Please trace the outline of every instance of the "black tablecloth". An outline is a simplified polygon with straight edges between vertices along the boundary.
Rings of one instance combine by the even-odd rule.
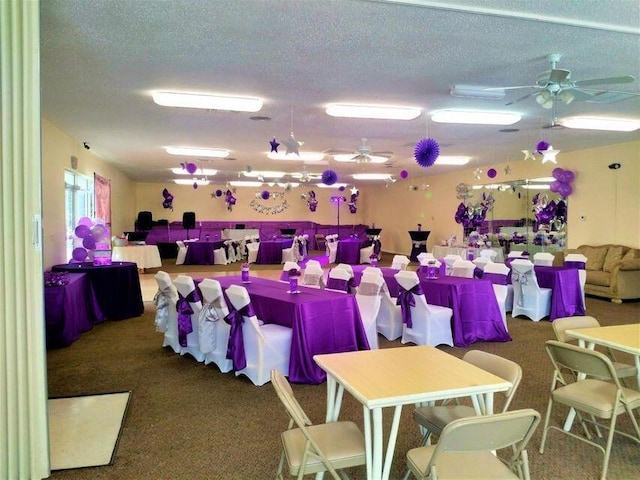
[[[88,274],[99,304],[100,309],[108,320],[120,320],[140,316],[144,311],[144,307],[137,265],[131,262],[115,262],[111,265],[95,266],[90,263],[76,263],[56,265],[52,267],[53,271],[81,272]]]

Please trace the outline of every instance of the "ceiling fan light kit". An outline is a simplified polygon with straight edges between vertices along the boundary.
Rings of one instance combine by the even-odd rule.
[[[196,93],[174,92],[155,92],[151,95],[155,103],[162,106],[216,110],[246,112],[256,112],[262,109],[263,100],[259,98],[234,96],[226,96]]]
[[[564,127],[575,129],[601,130],[610,131],[630,132],[640,129],[640,120],[636,119],[606,118],[602,117],[569,117],[561,120],[561,122]]]
[[[431,118],[434,122],[443,123],[453,123],[483,125],[511,125],[517,123],[521,118],[519,114],[504,112],[480,111],[450,110],[439,110],[432,113]]]
[[[421,113],[421,109],[413,107],[388,106],[376,105],[359,105],[337,104],[332,104],[327,106],[326,111],[328,115],[336,117],[357,118],[374,119],[397,120],[411,120],[417,118]]]

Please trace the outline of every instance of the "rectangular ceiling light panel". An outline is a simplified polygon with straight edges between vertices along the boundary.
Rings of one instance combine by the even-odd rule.
[[[353,173],[352,178],[356,180],[386,180],[390,178],[391,174],[368,173],[360,173],[358,174],[354,174]]]
[[[598,130],[611,131],[630,132],[640,129],[640,120],[636,119],[608,118],[602,117],[570,117],[558,122],[565,127],[575,129],[581,129]]]
[[[217,174],[217,170],[211,169],[202,168],[198,168],[195,173],[196,174],[198,175],[213,176]],[[182,168],[176,168],[171,168],[172,173],[179,175],[192,175],[186,169]]]
[[[154,92],[152,96],[155,103],[162,106],[191,108],[228,111],[251,112],[257,112],[262,108],[263,100],[259,98],[230,96],[174,92]]]
[[[421,113],[421,109],[413,107],[387,106],[377,105],[359,105],[331,104],[326,109],[327,114],[334,117],[360,118],[375,119],[400,120],[411,120],[417,118]]]
[[[194,179],[174,179],[174,183],[181,185],[192,185],[195,183],[200,186],[207,185],[210,183],[208,180]]]
[[[186,147],[178,147],[170,146],[165,148],[166,152],[172,155],[185,156],[205,157],[216,158],[225,158],[229,155],[229,151],[224,149],[210,148]]]
[[[471,158],[467,156],[440,156],[436,158],[435,164],[440,165],[465,165],[469,162]]]
[[[431,118],[434,122],[443,123],[453,123],[483,125],[511,125],[517,122],[521,119],[520,115],[511,113],[503,112],[475,111],[451,110],[442,110],[433,112]]]

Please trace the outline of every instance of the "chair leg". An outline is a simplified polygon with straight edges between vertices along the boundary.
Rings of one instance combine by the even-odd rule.
[[[601,480],[605,480],[608,468],[613,438],[615,432],[615,428],[617,416],[613,411],[609,429],[609,433],[607,438],[607,442],[605,451],[603,465],[601,473]]]
[[[423,436],[420,446],[426,446],[428,443],[430,438],[431,432],[430,430],[425,430],[425,434]]]
[[[543,455],[544,451],[545,443],[547,438],[551,413],[553,401],[551,397],[549,399],[547,410],[545,417],[545,421],[542,436],[539,452]]]

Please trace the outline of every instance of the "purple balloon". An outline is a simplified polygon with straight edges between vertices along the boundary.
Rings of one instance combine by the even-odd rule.
[[[570,195],[571,195],[572,191],[573,191],[571,186],[567,184],[561,184],[560,190],[559,191],[560,195],[561,195],[566,198],[567,197]]]
[[[574,172],[573,172],[569,170],[566,170],[564,171],[565,183],[570,183],[574,180],[575,176]]]
[[[562,168],[561,168],[558,167],[553,169],[552,174],[553,177],[559,180],[560,178],[560,177],[564,171]]]
[[[87,258],[87,251],[85,248],[80,247],[76,248],[72,251],[72,259],[78,262],[81,262]]]
[[[81,217],[78,221],[78,225],[85,225],[89,227],[93,224],[93,222],[90,218],[86,217]]]
[[[96,225],[90,230],[92,234],[96,241],[98,241],[104,238],[106,233],[106,229],[104,225]]]
[[[193,174],[197,171],[197,165],[189,162],[190,163],[186,163],[186,169],[188,173]]]
[[[261,198],[265,200],[269,199],[270,197],[270,192],[266,190],[265,190],[261,192]]]
[[[400,173],[400,177],[403,179],[404,179],[408,178],[409,174],[410,173],[406,170],[402,170]]]
[[[76,227],[74,231],[75,235],[79,238],[84,238],[91,234],[91,232],[90,227],[84,224],[81,224]]]
[[[493,168],[492,168],[487,171],[487,176],[490,178],[495,178],[497,174],[497,171]]]
[[[96,241],[92,234],[89,234],[84,238],[82,243],[83,247],[89,250],[91,250],[95,249],[96,245]]]
[[[558,193],[562,184],[558,181],[556,180],[550,184],[550,191],[556,193]]]

